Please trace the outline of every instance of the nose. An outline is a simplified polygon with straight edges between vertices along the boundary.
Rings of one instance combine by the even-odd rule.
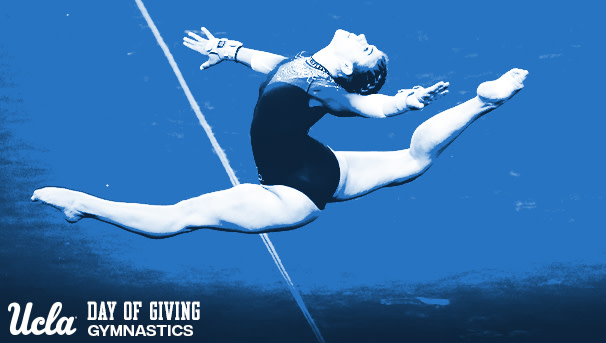
[[[361,43],[366,44],[367,44],[367,42],[366,38],[364,34],[361,34],[357,36],[358,39]]]

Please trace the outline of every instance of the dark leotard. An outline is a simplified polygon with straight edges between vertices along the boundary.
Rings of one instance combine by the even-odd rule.
[[[339,184],[340,173],[338,161],[331,149],[309,136],[308,130],[328,112],[321,108],[310,108],[309,103],[311,97],[308,92],[314,87],[338,87],[327,73],[313,67],[308,58],[298,57],[279,66],[261,87],[259,99],[255,108],[250,134],[253,153],[258,170],[260,182],[265,185],[284,185],[297,189],[309,197],[319,209],[324,209],[325,205],[332,197]]]

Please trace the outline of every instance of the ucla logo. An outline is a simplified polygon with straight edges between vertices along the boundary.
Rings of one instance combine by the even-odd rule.
[[[13,335],[29,335],[30,333],[34,335],[40,335],[44,334],[48,335],[52,335],[56,334],[61,335],[72,335],[77,330],[72,328],[75,317],[59,317],[62,307],[62,303],[56,302],[53,304],[46,318],[40,317],[34,318],[29,324],[31,311],[33,305],[30,301],[26,306],[22,316],[20,325],[18,327],[19,316],[21,309],[19,304],[15,302],[10,304],[8,307],[8,312],[13,312],[10,327],[10,333]]]

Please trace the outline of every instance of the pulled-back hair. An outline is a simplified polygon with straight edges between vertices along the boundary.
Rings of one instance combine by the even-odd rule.
[[[334,78],[335,82],[336,82],[349,93],[357,93],[363,95],[375,94],[379,91],[386,81],[387,71],[387,58],[385,54],[383,54],[377,63],[373,68],[354,64],[352,74],[346,77],[338,77]]]

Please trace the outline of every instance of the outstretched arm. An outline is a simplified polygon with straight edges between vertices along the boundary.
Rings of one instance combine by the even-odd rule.
[[[400,90],[396,95],[392,96],[380,94],[364,95],[348,93],[341,89],[323,87],[312,90],[314,96],[322,105],[326,107],[331,114],[338,116],[359,116],[371,118],[383,118],[398,115],[406,112],[410,110],[418,110],[423,108],[439,97],[448,93],[449,82],[440,82],[428,88],[417,86],[412,89],[406,89]]]
[[[268,74],[282,62],[286,57],[279,55],[258,50],[251,49],[247,48],[241,48],[239,52],[238,51],[237,62],[238,62],[247,66],[253,70],[264,74]]]
[[[242,47],[242,42],[222,38],[216,38],[203,26],[201,29],[206,38],[200,36],[193,32],[188,32],[189,37],[184,37],[183,44],[187,47],[204,55],[208,56],[208,60],[201,65],[200,69],[206,69],[225,60],[231,60],[245,65],[255,71],[266,74],[272,71],[279,63],[283,61],[286,57],[266,52]]]

